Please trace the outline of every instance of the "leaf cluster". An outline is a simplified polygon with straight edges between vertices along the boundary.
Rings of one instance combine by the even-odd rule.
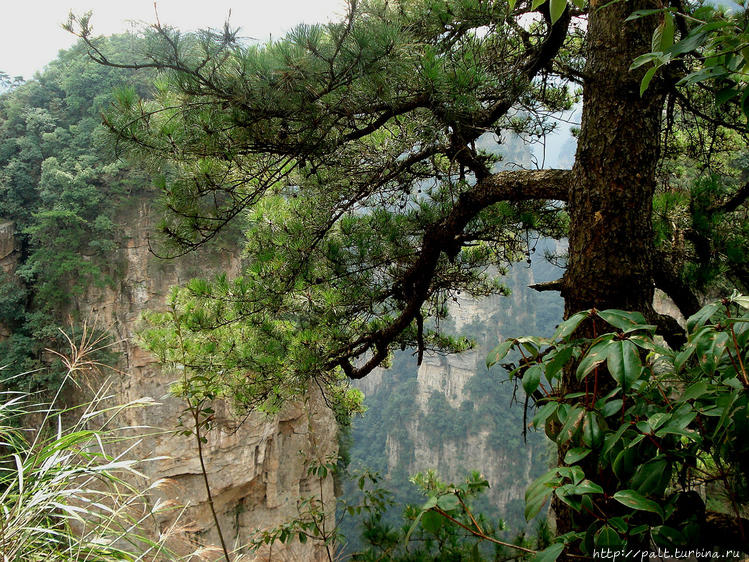
[[[0,218],[13,224],[15,244],[19,261],[14,280],[7,279],[0,297],[0,321],[12,336],[0,344],[0,359],[3,364],[12,364],[17,373],[38,368],[45,347],[56,348],[60,342],[56,327],[62,319],[63,310],[71,306],[71,298],[91,288],[111,285],[119,274],[118,265],[112,258],[120,235],[115,214],[123,210],[123,201],[130,192],[142,190],[145,182],[143,174],[117,160],[112,142],[101,123],[100,113],[112,102],[111,90],[127,81],[145,96],[147,77],[94,64],[80,44],[63,52],[32,80],[16,86],[0,95]],[[138,39],[130,36],[115,36],[102,45],[109,52],[132,52]],[[49,383],[55,387],[51,372],[44,369],[45,377],[30,376],[28,388]]]
[[[501,343],[489,356],[488,362],[500,361],[513,346],[522,349],[523,360],[511,376],[521,377],[526,393],[537,398],[540,407],[532,422],[559,446],[561,464],[535,481],[526,491],[526,516],[531,519],[553,496],[580,515],[582,528],[559,539],[586,554],[603,547],[640,546],[722,545],[706,523],[706,503],[714,493],[724,497],[728,520],[736,521],[749,498],[747,483],[746,411],[748,382],[746,366],[749,347],[749,299],[736,293],[732,297],[707,305],[687,320],[688,342],[676,352],[660,345],[654,336],[655,327],[647,324],[639,314],[613,310],[580,312],[561,323],[552,339],[518,338]],[[584,392],[561,394],[558,386],[564,369],[571,366]],[[607,325],[615,329],[588,340],[573,337],[582,322],[594,322],[602,332]],[[696,492],[707,485],[708,499]]]

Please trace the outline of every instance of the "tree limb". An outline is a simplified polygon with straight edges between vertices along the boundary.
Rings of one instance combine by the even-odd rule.
[[[557,280],[529,285],[529,288],[539,292],[550,291],[561,291],[563,287],[563,278],[557,279]]]
[[[706,211],[713,213],[727,213],[735,211],[740,206],[749,199],[749,182],[746,182],[737,192],[726,200],[719,204],[709,207]]]
[[[328,364],[329,369],[340,365],[350,379],[360,379],[370,373],[387,355],[388,347],[416,318],[430,293],[433,277],[442,253],[454,247],[468,223],[484,209],[500,201],[554,200],[567,201],[572,174],[571,170],[534,170],[530,171],[503,171],[489,176],[461,195],[450,213],[441,220],[431,225],[423,234],[421,250],[418,257],[405,274],[400,284],[400,292],[404,295],[405,305],[398,316],[384,328],[362,336],[339,351]],[[360,367],[353,367],[351,360],[374,348],[372,356]]]

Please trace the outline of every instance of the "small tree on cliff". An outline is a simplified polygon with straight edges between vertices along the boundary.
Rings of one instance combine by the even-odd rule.
[[[565,299],[567,315],[595,306],[639,311],[678,339],[678,326],[653,312],[654,240],[652,217],[664,101],[671,95],[683,69],[671,64],[669,73],[629,68],[639,55],[688,39],[690,21],[646,0],[568,5],[562,0],[505,3],[483,0],[390,1],[351,1],[345,21],[325,26],[300,26],[280,41],[250,46],[229,29],[186,36],[159,24],[149,32],[150,47],[141,61],[118,61],[103,54],[89,33],[87,17],[77,21],[94,59],[104,64],[164,70],[151,102],[123,90],[106,123],[135,154],[157,167],[168,214],[161,229],[180,251],[188,251],[211,239],[235,219],[246,221],[248,268],[238,280],[196,281],[175,295],[172,315],[153,318],[162,327],[149,333],[149,344],[167,360],[173,359],[174,329],[192,339],[181,360],[201,372],[191,392],[231,395],[248,405],[271,409],[315,380],[345,401],[337,383],[366,376],[398,347],[415,346],[420,360],[425,349],[461,350],[467,343],[442,333],[432,320],[445,314],[445,303],[461,290],[479,295],[502,290],[486,272],[489,265],[505,266],[528,253],[528,231],[556,237],[570,235],[568,268],[557,285]],[[573,170],[495,170],[497,156],[482,151],[476,141],[510,129],[533,137],[549,126],[545,115],[572,106],[571,86],[583,87],[583,116]],[[578,383],[571,373],[561,381],[564,392],[577,389]],[[632,12],[649,9],[652,15],[627,20]],[[569,530],[570,520],[560,517],[560,530]]]

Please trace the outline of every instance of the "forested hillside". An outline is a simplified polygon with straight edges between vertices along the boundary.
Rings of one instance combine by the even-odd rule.
[[[138,405],[146,390],[164,397],[160,408],[178,433],[146,435],[133,450],[146,457],[158,445],[170,449],[153,470],[202,495],[188,509],[183,540],[228,561],[246,556],[334,561],[344,541],[340,517],[359,519],[364,533],[354,560],[576,560],[678,547],[699,548],[699,557],[738,559],[749,545],[749,203],[749,86],[749,9],[724,10],[699,3],[627,1],[352,0],[338,22],[296,28],[280,39],[259,44],[230,26],[186,34],[158,21],[132,36],[95,37],[90,15],[71,16],[66,28],[81,39],[31,82],[10,85],[0,99],[0,228],[4,277],[0,294],[0,361],[9,374],[25,372],[0,391],[54,389],[66,371],[59,369],[57,326],[69,316],[78,327],[94,308],[116,324],[130,378],[120,378],[122,394]],[[18,506],[27,506],[22,458],[34,460],[34,443],[14,434],[3,441],[0,483]],[[556,127],[569,125],[577,139],[572,168],[547,169],[516,141],[543,144]],[[60,516],[77,507],[56,502],[32,529],[75,543],[76,527]],[[347,466],[381,471],[353,482],[336,511],[332,476]],[[516,539],[501,534],[498,516],[518,530],[538,517],[530,533]],[[160,253],[185,262],[156,262],[148,255],[153,233]],[[337,428],[348,429],[342,459],[336,453]],[[658,290],[672,299],[671,314],[657,307]],[[97,433],[73,454],[89,459]],[[390,506],[380,485],[392,486],[398,505]],[[150,419],[131,417],[133,429],[153,425]],[[548,161],[567,162],[570,144]],[[539,259],[549,247],[559,268]],[[581,106],[579,124],[563,120]]]
[[[332,477],[320,477],[308,471],[313,460],[338,450],[334,417],[314,391],[305,401],[294,401],[273,417],[235,411],[225,405],[214,405],[220,419],[200,430],[205,443],[199,459],[194,434],[185,429],[186,402],[170,392],[178,377],[139,347],[137,334],[145,312],[167,309],[171,288],[197,276],[232,275],[240,266],[242,240],[235,228],[205,251],[171,260],[158,259],[155,235],[162,211],[153,184],[158,179],[141,164],[121,159],[101,116],[121,89],[150,93],[152,76],[106,68],[92,62],[82,45],[63,52],[40,75],[0,96],[0,124],[4,160],[0,169],[0,263],[3,275],[0,285],[0,489],[3,517],[0,552],[24,561],[48,554],[55,559],[117,559],[153,555],[155,560],[180,559],[220,543],[211,508],[237,556],[245,552],[256,531],[295,517],[302,490],[317,489],[327,502],[334,502]],[[310,560],[323,546],[311,542],[273,548],[273,554]],[[143,38],[116,35],[101,45],[108,52],[128,53],[143,47]],[[83,509],[92,524],[87,533],[67,518]],[[211,507],[207,499],[204,477],[214,484]],[[122,510],[100,513],[103,500]],[[141,521],[131,518],[143,509]]]
[[[13,223],[13,236],[17,250],[15,280],[5,275],[0,286],[0,324],[10,336],[0,341],[0,357],[8,375],[35,370],[41,367],[44,348],[58,348],[62,342],[60,327],[79,323],[91,315],[91,311],[75,309],[73,297],[82,294],[90,286],[115,285],[121,265],[112,259],[123,235],[122,229],[115,223],[115,216],[145,192],[150,184],[146,171],[117,158],[114,143],[102,123],[101,113],[111,104],[115,89],[127,87],[146,95],[150,88],[151,75],[93,65],[80,45],[61,53],[38,77],[0,96],[0,218]],[[46,369],[17,382],[24,388],[33,389],[55,384],[55,372]],[[132,53],[136,39],[130,35],[109,38],[104,48],[110,52]]]

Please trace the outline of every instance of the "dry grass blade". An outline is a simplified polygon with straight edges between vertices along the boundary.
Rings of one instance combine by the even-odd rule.
[[[136,400],[124,405],[111,406],[104,403],[111,387],[103,382],[91,401],[68,409],[58,409],[55,404],[60,395],[59,387],[53,401],[42,406],[34,403],[31,395],[15,391],[0,391],[0,561],[71,560],[181,560],[165,547],[171,531],[178,529],[175,522],[165,532],[158,529],[156,514],[180,508],[171,502],[152,502],[148,493],[168,483],[161,479],[142,490],[132,484],[146,479],[139,467],[146,461],[128,459],[139,436],[132,436],[132,427],[117,427],[115,422],[119,414],[130,408],[147,406],[154,401],[147,399]],[[62,384],[78,375],[95,370],[99,375],[106,366],[90,357],[108,346],[105,335],[84,324],[79,344],[65,333],[70,349],[69,355],[56,354],[68,369]],[[43,416],[41,422],[32,432],[24,427],[30,413]]]

